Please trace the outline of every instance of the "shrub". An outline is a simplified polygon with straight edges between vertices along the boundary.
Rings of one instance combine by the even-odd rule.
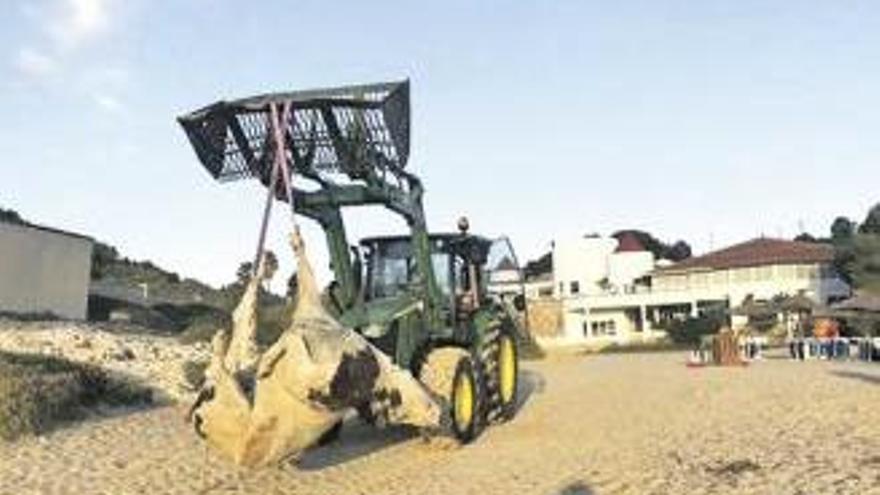
[[[63,319],[55,313],[49,311],[37,312],[16,312],[0,311],[0,318],[23,322],[42,321],[58,321]]]
[[[190,344],[198,342],[209,342],[218,330],[223,329],[231,328],[231,316],[223,312],[209,312],[196,316],[192,320],[180,334],[178,338],[182,344]]]
[[[205,372],[208,365],[208,362],[190,361],[185,361],[182,366],[182,372],[183,378],[187,386],[189,386],[193,391],[198,389],[205,383]]]
[[[644,342],[625,344],[613,343],[600,349],[598,353],[607,354],[620,354],[639,353],[662,352],[676,352],[688,349],[691,346],[688,344],[672,342],[665,340],[661,340],[654,342]]]
[[[725,324],[725,318],[719,314],[711,314],[697,317],[690,317],[684,320],[675,320],[666,325],[666,330],[673,343],[679,344],[696,345],[700,343],[701,337],[714,334]]]
[[[0,439],[10,440],[22,435],[46,432],[57,423],[80,418],[92,407],[103,405],[117,406],[151,404],[153,395],[149,389],[110,377],[105,371],[93,366],[75,363],[59,358],[49,356],[0,352]]]
[[[177,331],[184,331],[197,321],[206,322],[214,321],[220,324],[228,323],[230,319],[229,313],[213,306],[202,304],[165,304],[152,305],[152,309],[173,322],[176,327]]]

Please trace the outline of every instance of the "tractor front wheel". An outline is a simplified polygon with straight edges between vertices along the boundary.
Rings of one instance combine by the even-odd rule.
[[[463,443],[468,443],[478,436],[482,427],[482,415],[484,400],[483,382],[478,375],[478,369],[469,353],[464,349],[453,347],[441,347],[430,352],[422,366],[419,375],[420,380],[439,400],[445,409],[444,420],[451,429],[456,438]]]

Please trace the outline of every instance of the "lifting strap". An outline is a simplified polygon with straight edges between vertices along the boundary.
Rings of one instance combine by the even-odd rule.
[[[290,207],[290,216],[294,234],[299,236],[299,226],[296,219],[294,203],[292,193],[292,181],[286,158],[287,149],[284,137],[283,125],[289,120],[290,110],[290,103],[286,102],[281,105],[280,120],[279,116],[279,104],[271,103],[269,124],[271,128],[273,139],[273,161],[262,218],[255,259],[251,275],[256,276],[265,250],[265,241],[272,205],[278,182],[280,176]]]

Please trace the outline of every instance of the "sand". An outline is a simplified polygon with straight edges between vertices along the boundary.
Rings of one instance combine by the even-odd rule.
[[[194,494],[480,494],[693,494],[728,493],[793,494],[880,494],[880,364],[805,362],[772,359],[744,368],[688,369],[681,353],[553,357],[524,365],[521,374],[524,402],[518,416],[510,423],[493,427],[468,447],[451,447],[445,442],[425,443],[410,431],[399,429],[378,431],[351,420],[336,443],[309,451],[298,464],[255,471],[239,471],[210,454],[183,421],[178,407],[163,407],[89,421],[47,435],[0,446],[0,494]]]

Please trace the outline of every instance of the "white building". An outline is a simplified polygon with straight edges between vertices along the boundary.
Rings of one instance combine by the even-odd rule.
[[[87,301],[91,267],[93,241],[88,237],[39,226],[4,223],[0,222],[0,312],[17,313],[51,313],[60,317],[72,319],[86,319]]]
[[[643,249],[633,236],[622,236],[620,242],[612,238],[584,238],[554,243],[552,269],[553,297],[561,302],[562,326],[548,344],[625,343],[657,339],[665,334],[659,328],[665,320],[697,315],[709,308],[730,308],[738,306],[749,296],[757,303],[781,295],[805,294],[821,305],[848,296],[851,289],[833,273],[830,264],[833,258],[832,247],[821,244],[771,239],[756,239],[674,264],[661,260],[657,261],[651,253]],[[734,317],[731,324],[735,327],[747,324],[746,317]]]

